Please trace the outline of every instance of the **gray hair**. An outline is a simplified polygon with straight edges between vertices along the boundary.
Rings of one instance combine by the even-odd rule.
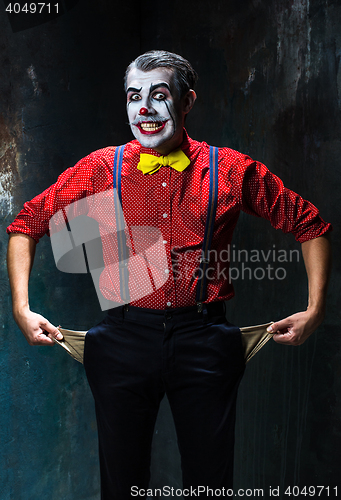
[[[198,78],[197,74],[189,62],[181,56],[167,51],[159,50],[152,50],[154,51],[149,51],[139,56],[128,65],[124,79],[124,87],[126,92],[127,86],[127,80],[129,72],[134,68],[136,68],[145,72],[162,67],[174,70],[174,82],[181,99],[189,90],[194,88]]]

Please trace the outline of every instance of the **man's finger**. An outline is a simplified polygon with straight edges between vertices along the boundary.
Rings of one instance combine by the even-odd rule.
[[[55,343],[48,335],[47,337],[47,332],[42,331],[44,332],[40,333],[38,333],[35,340],[32,344],[33,345],[54,345]]]
[[[283,320],[281,320],[271,325],[267,330],[268,331],[274,334],[272,339],[277,343],[289,345],[298,345],[299,343],[295,337],[293,329],[293,325],[291,321],[288,321],[288,317]]]
[[[46,320],[45,322],[41,324],[41,328],[45,331],[47,336],[52,339],[55,338],[58,340],[62,340],[63,338],[63,336],[59,330],[53,325],[48,321]]]
[[[283,334],[280,333],[273,336],[273,340],[278,343],[281,344],[286,345],[297,346],[301,345],[304,341],[301,336],[297,335],[292,332],[288,332]]]
[[[288,343],[292,341],[292,334],[288,332],[284,332],[286,333],[277,333],[273,335],[273,339],[275,342],[282,343]]]
[[[288,329],[291,325],[288,321],[288,320],[285,319],[274,323],[267,328],[267,331],[270,333],[274,333],[283,331]]]

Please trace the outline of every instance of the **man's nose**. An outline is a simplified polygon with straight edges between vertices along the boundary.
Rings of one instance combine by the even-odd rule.
[[[139,109],[139,114],[143,116],[154,115],[156,112],[152,107],[148,106],[141,106],[140,111]]]
[[[149,99],[143,99],[142,103],[141,101],[141,106],[139,112],[139,114],[143,116],[150,115],[154,115],[156,112],[149,101]]]

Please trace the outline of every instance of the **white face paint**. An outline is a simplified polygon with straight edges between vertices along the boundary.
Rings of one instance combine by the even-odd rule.
[[[182,143],[184,119],[185,114],[182,110],[181,106],[181,102],[177,97],[177,92],[173,82],[173,77],[172,70],[163,67],[146,72],[134,68],[129,72],[127,80],[127,112],[132,133],[142,146],[154,149],[160,153],[165,155],[179,146]]]

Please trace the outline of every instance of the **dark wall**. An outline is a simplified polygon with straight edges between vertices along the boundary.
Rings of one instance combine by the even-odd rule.
[[[154,2],[63,1],[63,13],[50,20],[45,17],[0,14],[0,136],[1,308],[2,328],[0,369],[1,391],[0,434],[1,444],[0,484],[1,500],[94,500],[99,498],[96,429],[92,402],[82,367],[57,348],[30,348],[12,320],[9,289],[5,271],[6,228],[25,201],[52,184],[63,170],[93,150],[125,142],[132,137],[126,122],[122,78],[126,65],[142,51],[160,47],[187,56],[199,74],[198,99],[186,126],[192,137],[219,146],[227,145],[263,162],[289,186],[317,205],[325,219],[333,223],[334,264],[325,322],[304,345],[296,349],[270,343],[250,362],[240,391],[236,439],[236,486],[243,488],[264,488],[264,498],[269,498],[268,487],[306,485],[341,486],[339,477],[341,436],[340,373],[340,261],[339,257],[340,171],[338,161],[341,151],[340,109],[341,1],[313,0],[256,0],[172,1],[162,5]],[[262,258],[258,263],[234,262],[240,273],[243,263],[252,269],[252,277],[235,280],[236,298],[228,304],[228,319],[242,326],[276,320],[306,307],[307,288],[302,257],[289,259],[290,250],[300,249],[293,237],[273,230],[267,222],[243,214],[234,236],[235,249],[271,251],[270,263],[274,270],[284,267],[285,279],[257,279],[267,264]],[[67,328],[86,329],[102,317],[90,276],[60,274],[55,268],[49,240],[45,238],[39,243],[30,288],[31,308]],[[165,401],[156,426],[152,469],[154,486],[180,486],[179,460],[171,418]],[[289,262],[278,262],[278,251],[287,252]]]

